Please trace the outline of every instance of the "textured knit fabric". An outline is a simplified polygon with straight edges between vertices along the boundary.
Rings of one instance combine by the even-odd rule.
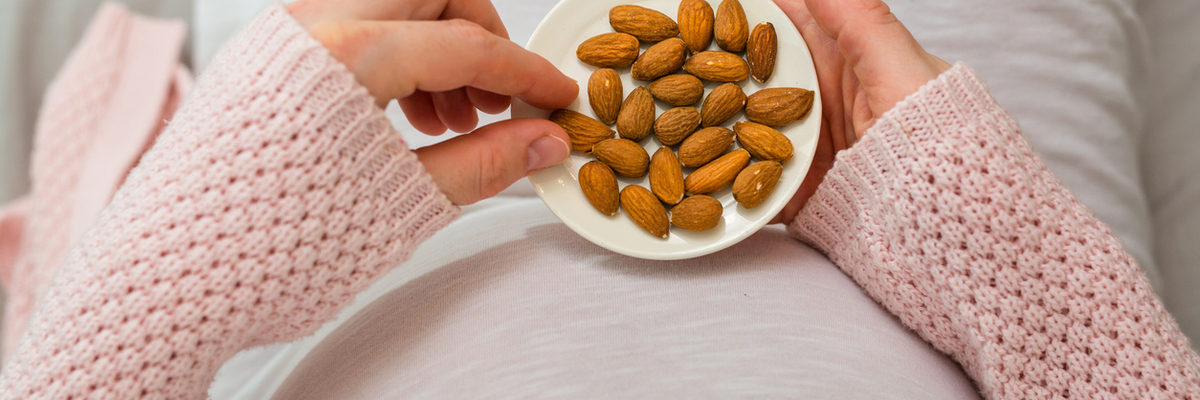
[[[271,7],[223,51],[165,133],[132,172],[101,219],[57,275],[0,380],[3,398],[202,398],[216,368],[237,350],[309,334],[388,268],[403,262],[418,244],[457,215],[355,79],[278,6]],[[964,66],[957,66],[891,111],[860,144],[845,153],[791,231],[825,252],[881,303],[940,350],[956,357],[989,398],[1199,398],[1198,360],[1116,239],[1043,168],[1009,119]]]
[[[192,78],[177,61],[187,30],[181,21],[157,20],[134,15],[121,5],[110,3],[102,7],[88,29],[88,33],[47,93],[36,135],[37,142],[32,169],[34,185],[25,206],[0,213],[0,220],[25,220],[27,229],[0,235],[0,246],[8,250],[0,259],[0,274],[13,278],[5,281],[4,291],[10,297],[4,315],[3,355],[7,356],[15,346],[39,298],[46,292],[56,271],[63,265],[68,249],[79,242],[84,232],[93,226],[132,166],[136,163],[188,90]]]
[[[4,369],[0,390],[7,399],[109,398],[201,399],[220,363],[241,349],[309,334],[387,268],[403,261],[420,242],[452,220],[459,212],[437,189],[366,90],[278,5],[270,8],[223,51],[164,133],[128,177],[94,230],[75,248],[38,307],[16,351]],[[64,123],[80,120],[64,115]]]
[[[817,193],[789,228],[794,234],[825,253],[876,299],[928,341],[960,362],[988,399],[1067,398],[1200,399],[1200,361],[1119,240],[1068,192],[1033,153],[1014,120],[997,106],[984,85],[960,63],[884,115],[855,147],[841,154]]]

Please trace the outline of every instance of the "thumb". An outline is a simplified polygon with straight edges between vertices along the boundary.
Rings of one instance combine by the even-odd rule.
[[[836,41],[839,49],[865,91],[872,110],[877,116],[949,68],[949,64],[926,52],[907,29],[881,0],[806,0],[806,4],[814,20],[826,34]]]
[[[415,150],[416,154],[434,181],[451,202],[457,205],[468,205],[493,196],[533,171],[558,164],[570,154],[569,138],[562,128],[550,121],[538,119],[514,119],[499,122],[482,127],[471,133],[434,145]]]

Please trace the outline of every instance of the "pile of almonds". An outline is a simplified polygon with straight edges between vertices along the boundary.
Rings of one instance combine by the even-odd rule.
[[[583,42],[575,53],[580,60],[597,68],[588,80],[588,99],[597,119],[572,110],[556,109],[549,117],[570,135],[573,150],[593,155],[597,160],[582,165],[578,178],[585,196],[596,209],[611,217],[620,207],[641,227],[657,237],[668,238],[670,224],[689,231],[705,231],[718,225],[724,206],[710,195],[732,184],[734,199],[746,209],[757,207],[769,196],[782,174],[782,165],[793,156],[793,144],[776,128],[804,118],[812,110],[814,92],[799,88],[766,88],[748,96],[738,84],[752,76],[764,84],[772,76],[779,44],[772,24],[763,22],[751,30],[739,0],[723,0],[715,12],[705,0],[682,0],[678,10],[678,22],[658,11],[634,5],[612,7],[608,17],[615,32],[598,35]],[[628,68],[633,80],[650,82],[625,96],[618,71]],[[643,178],[648,172],[650,189],[632,183],[619,191],[616,176]],[[651,156],[639,143],[652,135],[663,145]],[[750,121],[737,121],[731,130],[721,125],[742,111]],[[655,99],[673,107],[656,117]],[[704,97],[704,81],[722,82]],[[707,51],[714,39],[723,51]],[[639,55],[641,43],[654,43]],[[740,148],[728,152],[735,139]],[[695,168],[686,178],[683,168]]]

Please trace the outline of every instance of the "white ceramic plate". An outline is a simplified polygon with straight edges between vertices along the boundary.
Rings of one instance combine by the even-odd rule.
[[[761,228],[782,209],[799,187],[810,166],[817,142],[821,111],[820,95],[815,72],[807,46],[792,23],[771,0],[741,0],[751,28],[761,22],[771,22],[777,31],[779,51],[775,72],[766,84],[760,84],[752,78],[740,83],[748,95],[766,87],[799,87],[816,91],[812,113],[804,119],[780,128],[781,132],[790,138],[795,148],[793,158],[783,165],[783,173],[775,190],[763,204],[750,210],[740,207],[733,198],[730,187],[711,195],[724,205],[723,219],[716,228],[703,232],[690,232],[672,226],[669,239],[656,238],[639,227],[622,211],[610,217],[595,210],[583,195],[577,180],[579,167],[595,157],[575,152],[560,165],[539,171],[529,178],[536,191],[546,204],[566,225],[585,238],[612,251],[639,258],[667,260],[692,258],[716,252],[741,241]],[[588,38],[613,31],[608,22],[608,12],[614,5],[633,4],[657,10],[676,19],[679,0],[563,0],[551,10],[532,35],[526,48],[544,57],[581,84],[580,97],[569,108],[594,117],[586,96],[586,84],[595,67],[583,63],[574,56],[578,45]],[[546,118],[550,113],[516,101],[512,109],[513,118]],[[627,68],[619,71],[623,79],[624,97],[638,86],[646,86],[648,82],[631,80]],[[620,186],[636,184],[649,188],[648,177],[637,179],[618,177]],[[661,145],[650,137],[641,143],[651,155]],[[746,120],[743,112],[723,125],[729,129],[735,121]],[[666,104],[656,101],[659,115],[670,108]],[[706,96],[718,84],[706,82]],[[715,10],[720,0],[708,0]],[[710,49],[718,49],[714,41]]]

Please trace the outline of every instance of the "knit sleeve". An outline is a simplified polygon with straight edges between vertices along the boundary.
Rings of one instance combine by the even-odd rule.
[[[988,399],[1073,398],[1102,399],[1200,399],[1200,361],[1119,240],[1051,174],[1021,134],[1016,122],[995,103],[988,90],[968,67],[959,63],[885,114],[853,148],[843,152],[808,205],[788,227],[794,235],[825,253],[867,292],[930,343],[958,361]]]
[[[128,177],[97,225],[70,254],[0,377],[0,399],[202,399],[218,367],[240,349],[309,335],[388,269],[409,258],[415,247],[458,215],[458,210],[441,194],[366,90],[277,3],[258,17],[221,52],[169,126]]]

